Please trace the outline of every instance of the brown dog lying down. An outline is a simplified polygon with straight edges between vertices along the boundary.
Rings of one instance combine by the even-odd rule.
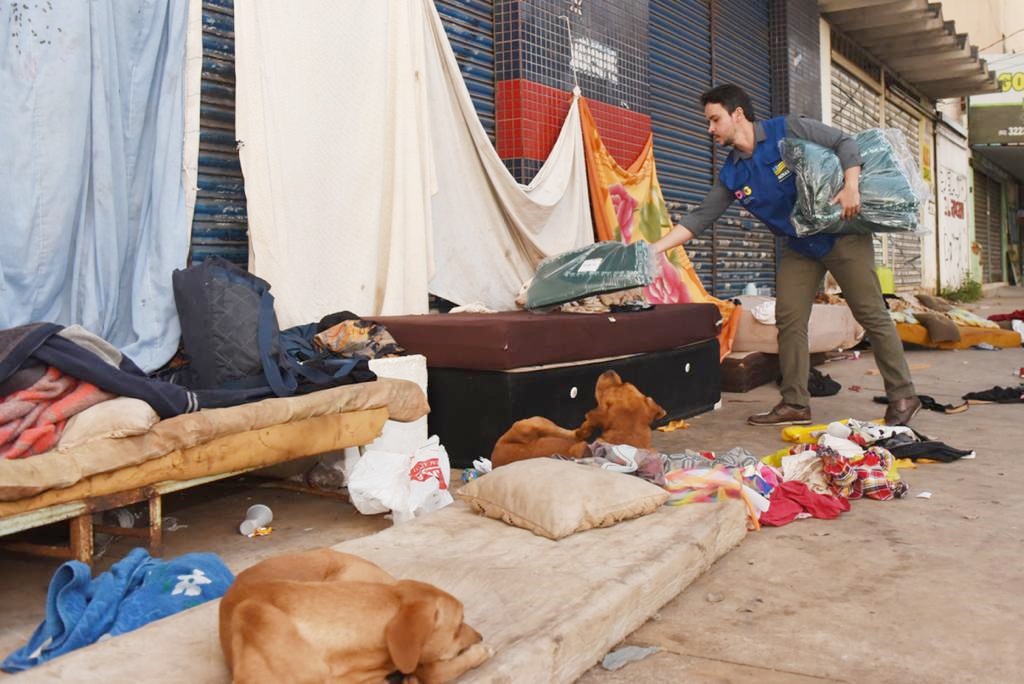
[[[302,553],[288,554],[266,560],[240,573],[220,603],[220,642],[234,682],[378,683],[396,670],[405,675],[404,682],[445,683],[486,661],[493,652],[481,643],[481,635],[463,622],[463,604],[431,584],[408,580],[397,580],[376,565],[359,557],[325,548]]]
[[[497,441],[491,455],[492,465],[496,467],[524,459],[551,456],[557,454],[574,458],[581,458],[589,455],[588,441],[599,436],[604,441],[615,444],[627,444],[640,448],[651,448],[651,423],[667,415],[663,408],[630,383],[623,382],[617,372],[609,370],[602,373],[597,382],[595,392],[597,406],[586,414],[584,422],[575,430],[568,430],[543,417],[533,417],[515,422]]]

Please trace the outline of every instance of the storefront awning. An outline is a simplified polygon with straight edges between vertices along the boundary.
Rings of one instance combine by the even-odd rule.
[[[1024,183],[1024,146],[1016,145],[973,145],[972,149],[974,153],[985,157],[995,165],[1007,173],[1018,183]]]
[[[817,0],[822,16],[834,27],[850,38],[907,83],[931,99],[965,96],[999,91],[995,75],[978,55],[978,49],[969,44],[967,33],[956,33],[954,22],[943,20],[941,4],[924,0]]]

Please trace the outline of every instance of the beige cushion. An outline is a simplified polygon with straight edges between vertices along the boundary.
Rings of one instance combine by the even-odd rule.
[[[808,346],[811,353],[827,352],[837,349],[847,349],[856,345],[864,337],[864,330],[855,320],[849,307],[844,305],[813,304],[808,327]],[[734,352],[760,352],[778,355],[778,328],[774,325],[767,325],[756,320],[750,312],[754,307],[770,298],[757,296],[741,296],[742,307],[732,350]]]
[[[456,494],[476,511],[484,515],[530,531],[541,536],[556,540],[586,529],[610,526],[620,521],[642,516],[653,512],[666,501],[669,492],[633,475],[613,472],[590,466],[549,458],[534,458],[502,466],[462,487]]]
[[[122,438],[146,433],[160,418],[148,403],[139,399],[127,397],[117,397],[92,406],[69,419],[57,447],[60,450],[70,449],[89,441],[104,438]]]

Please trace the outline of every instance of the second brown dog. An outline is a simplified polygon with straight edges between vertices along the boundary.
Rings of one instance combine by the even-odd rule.
[[[565,429],[546,418],[536,416],[515,422],[497,441],[491,455],[492,464],[496,467],[524,459],[559,455],[581,459],[589,453],[588,441],[599,436],[604,441],[615,444],[627,444],[640,448],[649,448],[651,444],[651,423],[665,416],[665,410],[651,398],[645,395],[632,383],[624,382],[616,372],[608,370],[599,377],[595,387],[596,407],[587,413],[583,423],[574,430]]]

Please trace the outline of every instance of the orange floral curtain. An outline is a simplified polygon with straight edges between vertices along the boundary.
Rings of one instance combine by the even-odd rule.
[[[637,159],[626,169],[622,168],[604,146],[586,100],[581,98],[580,108],[591,203],[597,239],[602,241],[617,240],[628,244],[640,239],[654,242],[669,231],[672,226],[657,176],[653,150],[653,135],[649,136]],[[721,312],[723,323],[719,336],[721,359],[731,351],[739,318],[736,304],[713,297],[705,290],[684,248],[680,245],[661,254],[661,275],[644,290],[650,303],[688,303],[707,302],[715,304]]]

